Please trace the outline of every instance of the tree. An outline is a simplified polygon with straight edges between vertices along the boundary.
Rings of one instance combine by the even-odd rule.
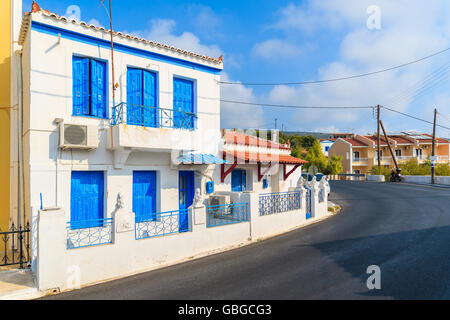
[[[327,175],[331,174],[335,175],[343,172],[343,169],[341,161],[342,161],[342,157],[340,156],[334,155],[328,160],[328,164],[325,171],[323,173]]]
[[[309,163],[305,164],[305,168],[308,169],[312,166],[316,166],[320,173],[321,171],[323,174],[327,167],[328,163],[328,158],[323,154],[322,149],[320,142],[316,139],[315,140],[312,146],[308,149],[308,153],[305,158],[305,159]]]

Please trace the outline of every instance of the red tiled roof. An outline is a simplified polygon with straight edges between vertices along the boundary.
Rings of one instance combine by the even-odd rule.
[[[290,164],[306,164],[307,161],[288,155],[265,154],[257,153],[242,152],[232,151],[227,151],[226,154],[226,159],[228,161],[234,157],[241,160],[255,162],[268,163],[273,162],[271,163]]]
[[[251,146],[256,146],[269,148],[280,149],[290,150],[290,146],[282,144],[268,140],[256,137],[251,135],[247,135],[239,132],[231,131],[225,131],[225,143],[228,144],[240,145]]]
[[[353,138],[340,138],[343,140],[349,143],[353,146],[368,146],[368,145],[360,141]]]
[[[388,136],[389,138],[394,140],[399,144],[414,144],[414,143],[403,136]]]
[[[375,136],[364,136],[364,137],[369,139],[372,140],[375,144],[376,146],[378,142],[377,140],[377,137]],[[384,137],[380,136],[380,143],[381,147],[383,145],[387,146],[387,143]]]
[[[432,135],[428,134],[421,134],[428,137],[430,137],[430,139],[416,139],[420,141],[418,142],[425,143],[432,143]],[[438,137],[435,138],[436,143],[450,143],[449,141]]]
[[[125,34],[121,32],[113,32],[115,36],[118,36],[129,39],[144,43],[149,45],[168,50],[183,54],[192,57],[201,59],[218,64],[221,64],[223,61],[223,56],[216,58],[207,56],[174,47],[169,45],[163,44],[135,36],[129,34]],[[55,20],[72,23],[78,25],[91,29],[104,32],[105,33],[110,33],[110,30],[87,23],[83,21],[79,21],[65,17],[49,11],[41,9],[37,3],[33,1],[32,12],[26,12],[24,16],[28,16],[32,13],[40,13]]]

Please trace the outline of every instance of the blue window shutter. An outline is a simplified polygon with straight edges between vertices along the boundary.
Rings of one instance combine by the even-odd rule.
[[[148,127],[157,127],[157,108],[148,108],[151,107],[157,107],[157,103],[156,74],[148,71],[143,71],[143,105],[147,108],[143,108],[143,117],[144,125]]]
[[[242,170],[241,183],[242,186],[241,191],[246,191],[246,171],[244,170]]]
[[[89,115],[89,59],[85,58],[75,57],[74,55],[73,60],[73,115]]]
[[[143,75],[142,70],[135,69],[129,68],[127,72],[127,123],[135,125],[142,125],[142,111],[143,99],[142,95],[143,85]]]
[[[135,214],[135,218],[136,222],[140,222],[146,220],[154,220],[155,218],[154,214],[156,211],[156,171],[134,171],[133,174],[133,204],[132,202],[133,211]]]
[[[98,117],[105,118],[106,116],[106,63],[100,61],[90,60],[91,72],[91,111],[90,115]]]
[[[174,78],[173,82],[173,97],[174,119],[174,126],[181,128],[188,128],[190,129],[194,127],[194,118],[185,114],[186,113],[194,113],[194,86],[193,82],[185,79]]]
[[[102,221],[98,220],[104,218],[104,174],[100,171],[73,171],[71,177],[71,224],[73,229],[93,227],[102,225]]]

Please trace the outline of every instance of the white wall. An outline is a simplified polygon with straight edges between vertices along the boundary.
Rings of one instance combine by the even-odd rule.
[[[108,81],[109,105],[108,116],[112,114],[112,103],[110,50],[96,46],[50,35],[34,30],[30,31],[24,46],[24,91],[25,115],[24,119],[26,152],[26,161],[29,165],[28,193],[27,208],[40,206],[40,196],[42,192],[45,207],[57,206],[63,208],[68,222],[70,215],[70,178],[72,170],[96,170],[105,172],[106,198],[105,217],[109,217],[114,209],[116,198],[119,192],[123,193],[126,207],[131,210],[132,202],[132,170],[157,170],[161,187],[158,209],[162,211],[178,209],[178,170],[185,170],[184,166],[177,167],[171,166],[169,150],[146,150],[145,141],[142,141],[142,148],[136,147],[130,154],[123,169],[115,169],[114,164],[114,152],[108,149],[107,143],[109,120],[84,117],[72,116],[72,58],[74,54],[100,59],[107,61],[109,70]],[[220,134],[220,99],[219,75],[117,51],[115,55],[115,77],[120,86],[116,92],[116,104],[126,101],[126,75],[128,66],[139,67],[158,73],[159,107],[172,109],[173,94],[172,83],[174,75],[194,80],[195,86],[195,106],[199,117],[193,149],[203,153],[217,154]],[[93,151],[63,150],[58,148],[59,130],[54,122],[55,118],[61,118],[66,123],[92,125],[98,128],[100,146]],[[40,14],[33,14],[33,19],[40,22],[101,38],[106,37],[103,33],[69,23],[57,22]],[[147,46],[128,39],[116,39],[121,43],[150,50]],[[153,49],[159,53],[164,52],[171,57],[184,58],[168,50]],[[188,61],[202,63],[199,59],[185,57]],[[165,131],[182,131],[174,129],[159,129]],[[198,166],[189,169],[203,169]]]
[[[134,225],[134,215],[126,210],[116,211],[113,215],[113,243],[70,250],[66,249],[66,213],[61,209],[40,211],[35,215],[39,218],[34,220],[33,233],[32,254],[34,258],[32,265],[37,275],[38,286],[41,291],[56,288],[63,290],[76,288],[76,284],[83,285],[153,269],[253,242],[314,222],[328,215],[326,197],[324,202],[318,203],[317,193],[319,189],[318,185],[313,188],[312,199],[313,218],[306,220],[304,191],[302,199],[301,209],[293,211],[263,216],[259,216],[259,194],[247,192],[241,194],[241,201],[248,203],[249,222],[207,228],[205,207],[196,205],[192,212],[192,232],[139,240],[135,240]],[[122,226],[121,217],[130,217],[131,224],[127,232],[119,232]]]

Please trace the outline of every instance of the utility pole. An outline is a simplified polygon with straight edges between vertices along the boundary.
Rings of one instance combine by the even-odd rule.
[[[435,148],[436,128],[437,114],[437,110],[435,107],[434,112],[434,120],[433,127],[432,146],[432,152],[431,157],[432,155],[431,166],[431,183],[434,184],[435,184]]]
[[[111,43],[111,57],[112,77],[112,87],[113,105],[113,109],[115,106],[115,83],[114,64],[114,51],[113,36],[113,32],[112,13],[112,0],[109,0],[109,13],[110,23]]]
[[[275,130],[277,130],[277,118],[275,118]]]
[[[378,167],[379,174],[381,169],[380,144],[380,105],[377,105],[377,149]]]
[[[284,124],[282,124],[282,127],[281,132],[285,131],[284,130]]]
[[[396,169],[399,169],[399,167],[394,153],[392,149],[387,135],[383,124],[381,120],[380,120],[379,124],[380,124],[384,134],[385,139],[389,149],[391,155]]]

